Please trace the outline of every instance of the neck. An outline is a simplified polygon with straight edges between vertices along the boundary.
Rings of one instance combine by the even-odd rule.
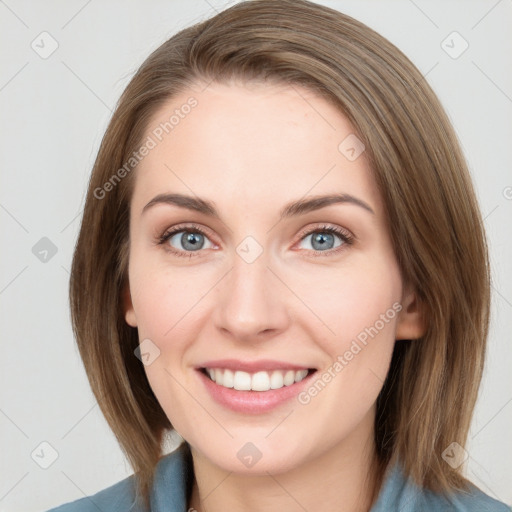
[[[368,512],[376,498],[382,473],[377,462],[373,432],[373,414],[370,414],[351,434],[348,438],[326,451],[308,459],[291,470],[284,473],[274,473],[268,472],[264,475],[250,475],[227,472],[213,463],[191,447],[195,478],[188,510],[192,512],[225,512],[225,510],[251,512],[259,512],[277,510],[284,512],[294,512],[302,510],[325,510],[345,512]]]

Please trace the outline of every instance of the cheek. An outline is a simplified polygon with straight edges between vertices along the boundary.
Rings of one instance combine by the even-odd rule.
[[[328,283],[322,286],[311,287],[311,281],[305,299],[313,311],[317,312],[323,326],[316,321],[301,322],[306,329],[316,326],[308,332],[328,357],[326,364],[311,388],[304,393],[302,403],[306,404],[321,392],[323,397],[317,404],[323,403],[326,415],[342,406],[354,413],[353,419],[359,418],[375,400],[385,380],[395,341],[395,330],[398,313],[401,309],[401,278],[397,265],[392,261],[374,259],[336,272],[330,272],[315,282]],[[323,393],[324,387],[329,388],[331,392]],[[304,295],[307,288],[304,281]]]
[[[149,384],[174,427],[180,432],[190,432],[196,421],[200,424],[201,417],[197,410],[190,407],[190,397],[186,391],[189,386],[186,374],[181,371],[185,362],[185,355],[190,342],[194,337],[191,330],[196,328],[196,318],[201,306],[199,302],[201,289],[196,286],[190,286],[190,281],[186,279],[187,273],[177,271],[171,272],[157,263],[152,265],[150,258],[144,258],[144,265],[136,267],[137,259],[133,258],[134,267],[130,277],[133,305],[137,318],[139,341],[151,339],[153,359],[150,364],[145,364],[144,368]]]
[[[301,278],[295,289],[323,325],[318,331],[319,324],[312,315],[307,315],[308,321],[301,321],[315,327],[315,331],[311,330],[311,335],[315,334],[317,340],[319,331],[328,348],[327,352],[332,353],[344,348],[347,343],[376,324],[378,329],[386,336],[393,332],[396,305],[401,298],[401,277],[396,263],[392,259],[362,258],[349,266],[338,268],[321,268],[314,277],[310,275]],[[381,319],[382,315],[386,316],[384,326]]]
[[[152,264],[150,258],[145,259],[144,265],[137,265],[137,261],[134,257],[133,266],[133,271],[130,275],[130,283],[133,305],[136,315],[140,339],[149,338],[159,344],[165,339],[172,338],[174,333],[184,326],[187,320],[187,312],[197,307],[201,297],[201,287],[190,283],[196,282],[190,273],[177,270],[171,271],[158,263]]]

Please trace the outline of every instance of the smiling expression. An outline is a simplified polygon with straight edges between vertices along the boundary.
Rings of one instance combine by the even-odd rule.
[[[342,453],[360,448],[372,436],[376,399],[387,373],[395,340],[408,336],[406,310],[375,324],[406,296],[389,234],[385,211],[364,151],[357,159],[350,159],[338,146],[356,131],[336,107],[310,91],[297,86],[213,83],[205,89],[190,89],[163,104],[149,122],[146,137],[192,95],[198,104],[153,148],[137,167],[130,212],[129,294],[125,300],[125,319],[159,354],[145,369],[151,388],[174,427],[204,457],[226,470],[240,472],[285,471],[334,449]],[[250,441],[263,456],[253,469],[244,465],[238,452]],[[307,404],[297,399],[327,372],[332,376]],[[355,339],[372,326],[374,334],[353,351]],[[343,357],[350,350],[354,357]]]

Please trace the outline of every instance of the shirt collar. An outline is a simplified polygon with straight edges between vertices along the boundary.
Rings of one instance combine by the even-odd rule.
[[[189,492],[193,483],[193,465],[189,444],[184,442],[171,453],[160,459],[156,467],[153,488],[150,498],[151,512],[186,512]]]
[[[156,468],[153,488],[150,500],[152,512],[187,512],[188,502],[194,479],[192,457],[188,443],[183,442],[179,447],[159,461]],[[426,505],[439,505],[441,500],[443,506],[448,503],[430,492],[423,491],[409,478],[405,477],[399,463],[394,463],[387,468],[377,499],[369,512],[387,512],[391,510],[406,512],[417,510],[424,510]]]

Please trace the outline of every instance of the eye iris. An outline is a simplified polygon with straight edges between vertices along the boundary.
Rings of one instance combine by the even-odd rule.
[[[326,244],[329,245],[328,241],[334,243],[334,237],[332,234],[324,233],[319,233],[313,236],[312,247],[315,249],[325,249],[326,247]],[[315,244],[320,244],[316,247]],[[331,247],[327,247],[328,248],[333,248]]]
[[[204,240],[201,240],[204,236],[198,233],[185,232],[181,238],[181,243],[185,249],[196,250],[200,249],[204,243]]]
[[[180,241],[184,249],[194,251],[200,250],[204,244],[204,235],[199,232],[183,231],[181,236]],[[333,247],[335,235],[327,231],[317,231],[316,234],[312,235],[312,246],[314,250],[329,249]]]

